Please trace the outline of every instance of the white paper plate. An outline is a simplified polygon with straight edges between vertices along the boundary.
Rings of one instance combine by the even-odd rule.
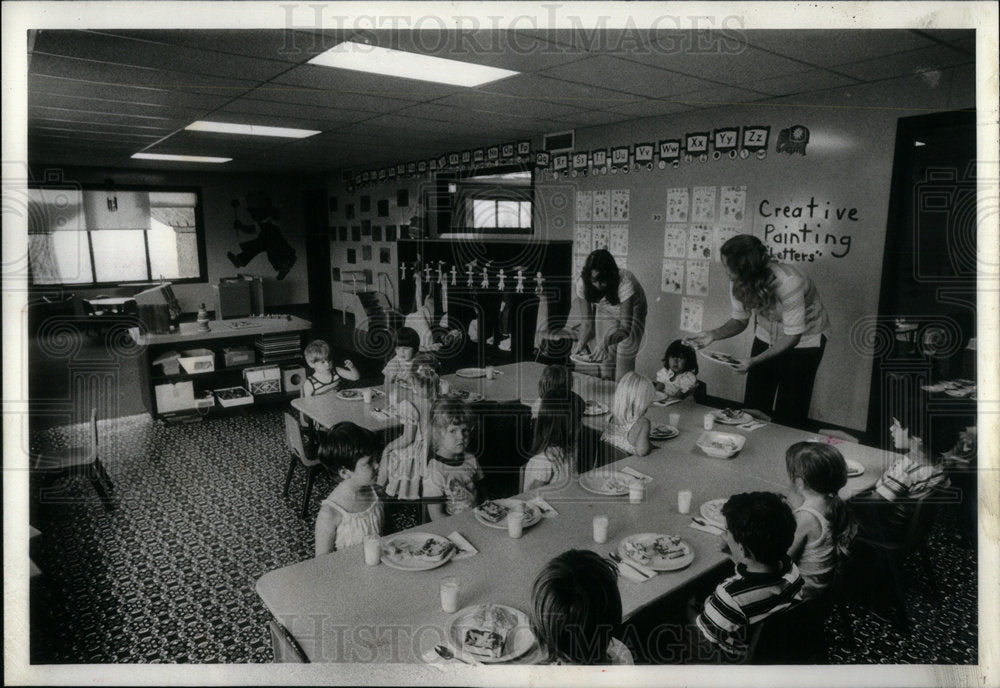
[[[644,565],[656,571],[672,571],[681,569],[690,565],[694,559],[694,552],[690,545],[683,540],[674,536],[656,533],[640,533],[623,538],[619,543],[618,552],[623,559]],[[678,546],[686,550],[685,555],[672,559],[655,555],[648,561],[644,561],[629,554],[628,542],[645,546],[649,546],[659,538],[672,538],[679,541]]]
[[[705,502],[701,506],[699,510],[703,519],[710,524],[725,529],[725,520],[722,514],[722,507],[729,498],[720,498]]]
[[[847,466],[847,477],[856,477],[864,474],[865,470],[863,465],[856,461],[848,459],[844,459]]]
[[[441,395],[444,397],[449,397],[468,403],[474,403],[485,400],[485,396],[479,393],[466,390],[457,390],[453,389],[447,394]]]
[[[629,491],[629,486],[636,478],[620,471],[599,471],[583,473],[579,478],[579,483],[583,489],[595,494],[615,496],[626,495]],[[608,485],[609,481],[614,481],[622,485],[617,490]]]
[[[385,540],[382,545],[382,563],[392,568],[408,571],[421,571],[435,569],[447,563],[455,554],[457,549],[452,544],[452,549],[443,557],[438,560],[432,560],[425,558],[391,554],[390,543],[404,544],[419,549],[429,538],[444,543],[451,543],[448,539],[439,535],[421,532],[410,532],[396,535]]]
[[[656,425],[650,430],[649,437],[652,440],[666,440],[676,438],[679,434],[679,430],[672,426],[665,424],[660,425]]]
[[[485,376],[486,372],[484,368],[464,368],[459,370],[455,373],[458,377],[467,378],[481,378]]]
[[[607,414],[609,410],[607,406],[601,402],[587,401],[586,406],[583,412],[583,416],[598,416]]]
[[[516,508],[519,505],[523,505],[525,516],[523,523],[524,528],[530,527],[538,523],[542,517],[539,509],[533,505],[525,501],[511,498],[501,499],[489,500],[495,503],[510,509]],[[474,508],[474,516],[481,523],[489,527],[507,530],[507,516],[499,521],[494,523],[483,516],[480,511],[480,507]]]
[[[716,422],[728,425],[740,425],[754,420],[750,414],[744,411],[740,415],[735,418],[730,418],[725,415],[723,409],[717,409],[711,412]]]
[[[517,619],[517,625],[508,632],[503,649],[503,654],[497,658],[484,657],[466,652],[463,647],[463,640],[467,629],[474,628],[473,620],[479,608],[487,605],[474,605],[458,611],[452,618],[448,626],[447,636],[451,646],[458,656],[464,659],[489,664],[509,662],[523,656],[536,645],[536,640],[530,628],[530,624],[526,614],[518,609],[504,605],[489,605],[496,607],[501,607]]]
[[[349,401],[355,401],[362,400],[363,398],[361,390],[355,389],[349,389],[345,390],[341,390],[336,393],[338,399]]]
[[[733,368],[738,364],[739,360],[735,357],[726,353],[701,349],[702,350],[698,350],[698,354],[707,359],[720,364]]]

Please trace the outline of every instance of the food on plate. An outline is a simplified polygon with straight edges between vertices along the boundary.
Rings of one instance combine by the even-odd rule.
[[[415,544],[402,539],[393,540],[387,543],[385,547],[389,555],[398,558],[403,557],[420,558],[429,561],[440,561],[456,546],[448,540],[433,538],[428,538],[419,547]]]
[[[738,445],[736,441],[729,438],[716,437],[707,442],[706,446],[707,446],[724,451],[730,452],[738,449]]]
[[[496,502],[488,501],[480,505],[476,510],[481,517],[491,523],[498,523],[506,517],[510,510],[509,508]]]
[[[710,351],[705,353],[705,355],[719,362],[731,365],[737,365],[740,360],[726,353],[714,351]]]
[[[463,649],[470,654],[497,659],[502,656],[505,642],[508,634],[517,624],[517,618],[506,609],[500,606],[490,605],[482,605],[476,611],[471,620],[471,627],[466,630],[463,640]]]
[[[618,476],[610,476],[603,482],[603,489],[609,492],[622,492],[629,489],[629,481],[625,480]]]
[[[747,414],[741,409],[725,408],[718,411],[718,415],[723,418],[731,420],[737,420],[742,418]]]
[[[344,390],[339,393],[344,398],[353,398],[359,395],[357,391],[351,390]]]
[[[646,564],[652,562],[654,558],[664,559],[668,560],[682,558],[688,554],[688,547],[680,538],[673,536],[660,536],[651,542],[645,544],[631,540],[625,540],[623,545],[625,553],[630,557],[641,563]]]

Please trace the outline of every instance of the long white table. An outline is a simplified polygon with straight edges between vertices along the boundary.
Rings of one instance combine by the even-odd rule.
[[[652,477],[644,504],[631,505],[626,497],[606,497],[586,492],[575,482],[544,497],[560,513],[526,530],[522,539],[510,539],[505,531],[482,526],[470,511],[417,527],[419,531],[443,534],[459,531],[480,551],[478,555],[423,572],[404,572],[382,565],[366,567],[359,547],[311,559],[265,574],[255,588],[269,610],[293,635],[313,662],[419,662],[423,652],[444,641],[451,615],[441,612],[438,587],[441,577],[454,575],[461,579],[460,607],[488,602],[506,604],[527,611],[530,606],[530,589],[537,572],[551,558],[571,548],[589,549],[607,556],[623,537],[640,532],[670,533],[684,538],[696,552],[693,563],[682,571],[663,573],[641,584],[622,579],[619,583],[626,618],[726,562],[716,536],[689,528],[691,516],[677,513],[677,490],[692,490],[692,515],[704,501],[756,489],[785,493],[788,484],[783,452],[791,443],[816,436],[772,423],[753,432],[732,430],[749,438],[736,459],[707,458],[695,445],[706,408],[688,400],[669,407],[653,407],[649,413],[654,421],[665,421],[669,412],[681,413],[680,436],[662,443],[647,457],[628,457],[613,465],[632,467]],[[495,380],[452,378],[456,387],[478,391],[493,399],[520,399],[530,404],[537,396],[538,363],[501,367],[502,374]],[[842,494],[846,497],[873,484],[893,454],[849,442],[838,445],[845,457],[862,463],[866,473],[849,481]],[[603,513],[610,517],[608,542],[600,546],[592,541],[592,517]],[[576,391],[586,398],[605,398],[608,383],[587,378]]]

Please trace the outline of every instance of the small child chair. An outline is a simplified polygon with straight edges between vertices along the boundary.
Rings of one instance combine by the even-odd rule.
[[[291,481],[297,465],[301,464],[306,470],[306,484],[300,514],[302,518],[306,517],[313,484],[316,476],[322,468],[321,463],[310,454],[305,448],[298,419],[291,412],[285,412],[284,417],[286,437],[290,458],[283,494],[284,498],[288,498]]]

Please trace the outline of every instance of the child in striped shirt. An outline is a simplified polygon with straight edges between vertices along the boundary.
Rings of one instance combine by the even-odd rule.
[[[726,522],[726,530],[722,533],[723,547],[735,564],[735,573],[720,583],[707,599],[695,622],[703,641],[721,652],[724,659],[731,661],[744,655],[751,627],[774,613],[784,610],[800,598],[803,582],[796,566],[786,554],[794,539],[796,523],[792,510],[782,496],[767,491],[732,495],[721,510]]]
[[[876,483],[874,490],[882,498],[891,502],[904,499],[916,501],[926,497],[937,488],[949,486],[949,481],[941,462],[935,460],[924,451],[922,439],[903,426],[898,419],[894,418],[890,431],[895,449],[903,453],[883,474]]]

